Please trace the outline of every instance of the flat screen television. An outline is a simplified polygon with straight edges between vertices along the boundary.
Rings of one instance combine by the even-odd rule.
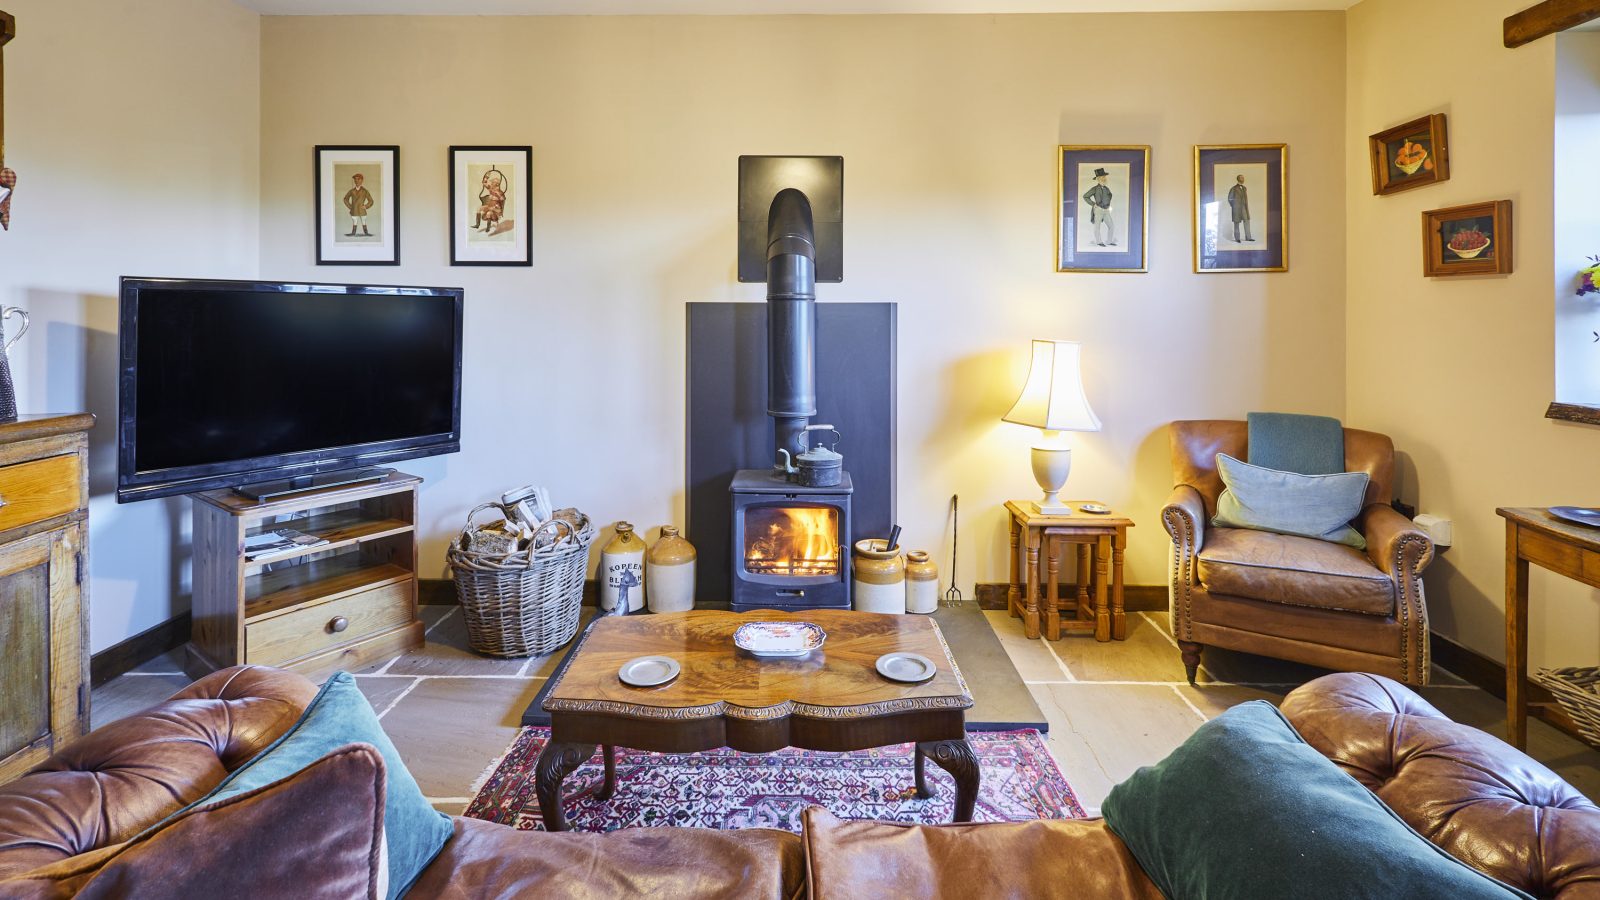
[[[123,278],[121,282],[117,500],[122,502],[288,479],[459,451],[463,306],[462,289],[174,279]]]

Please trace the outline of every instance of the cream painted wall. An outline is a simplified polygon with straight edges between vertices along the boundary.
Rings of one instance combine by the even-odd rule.
[[[962,585],[1002,578],[1007,541],[1001,501],[1033,494],[1026,430],[998,422],[1023,382],[1030,337],[1083,340],[1088,392],[1106,430],[1078,437],[1069,495],[1101,497],[1135,517],[1128,581],[1164,585],[1166,539],[1156,515],[1171,483],[1164,423],[1178,417],[1237,417],[1259,408],[1339,415],[1344,411],[1344,16],[1340,13],[1273,14],[675,18],[266,18],[262,25],[261,277],[461,285],[468,289],[463,453],[404,465],[429,479],[422,496],[426,574],[443,573],[442,550],[472,504],[509,486],[536,480],[605,522],[625,518],[652,529],[683,518],[684,302],[763,299],[763,287],[735,282],[735,165],[738,154],[842,154],[846,160],[846,282],[819,286],[820,299],[899,301],[899,510],[907,545],[937,550],[941,567],[948,565],[947,500],[962,495]],[[1197,276],[1190,271],[1191,145],[1274,141],[1291,144],[1292,272]],[[1142,143],[1154,146],[1150,275],[1055,275],[1050,263],[1056,144]],[[396,269],[314,266],[311,148],[319,143],[395,143],[402,147],[404,265]],[[525,143],[534,146],[534,266],[528,270],[448,267],[445,162],[451,144]]]
[[[188,502],[178,498],[119,507],[114,501],[118,277],[125,274],[255,277],[258,254],[260,17],[228,0],[76,0],[7,0],[4,7],[17,17],[19,35],[6,49],[6,162],[20,173],[11,230],[0,235],[0,302],[29,310],[33,327],[11,355],[22,413],[90,410],[100,418],[91,435],[91,646],[97,651],[187,609]]]
[[[1555,422],[1542,417],[1554,391],[1553,330],[1558,268],[1566,273],[1559,288],[1568,291],[1576,260],[1556,260],[1551,252],[1555,41],[1546,39],[1511,51],[1502,47],[1502,18],[1527,5],[1526,0],[1460,0],[1445,17],[1436,5],[1394,0],[1366,0],[1349,11],[1347,22],[1347,422],[1391,434],[1403,459],[1400,493],[1423,510],[1455,519],[1455,543],[1425,575],[1434,630],[1492,657],[1503,659],[1504,527],[1495,507],[1594,503],[1600,495],[1600,473],[1595,463],[1600,436],[1593,427]],[[1432,280],[1420,276],[1420,211],[1508,197],[1514,202],[1515,271],[1512,275]],[[1365,135],[1433,111],[1448,113],[1452,178],[1443,184],[1387,197],[1371,196]],[[1535,569],[1530,652],[1533,665],[1593,664],[1600,633],[1600,606],[1595,593]]]

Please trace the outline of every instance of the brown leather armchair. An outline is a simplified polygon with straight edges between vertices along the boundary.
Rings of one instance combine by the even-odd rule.
[[[1163,524],[1174,542],[1169,596],[1172,626],[1190,682],[1194,682],[1204,646],[1216,646],[1340,670],[1378,673],[1408,684],[1427,684],[1430,670],[1429,635],[1421,573],[1434,557],[1431,539],[1389,505],[1393,482],[1393,444],[1385,434],[1344,428],[1346,471],[1365,471],[1371,476],[1363,508],[1353,525],[1367,540],[1366,552],[1322,540],[1210,525],[1223,485],[1214,461],[1218,453],[1247,459],[1247,424],[1236,420],[1175,421],[1170,428],[1175,487],[1162,512]]]

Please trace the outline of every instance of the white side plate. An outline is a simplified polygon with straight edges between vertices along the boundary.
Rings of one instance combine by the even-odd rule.
[[[645,656],[630,660],[619,669],[619,679],[626,684],[639,687],[652,687],[667,683],[676,677],[682,669],[676,660],[662,656]]]
[[[937,668],[931,660],[919,654],[904,652],[894,652],[878,657],[875,666],[878,672],[890,680],[905,683],[918,683],[932,678],[937,672]]]
[[[799,657],[821,648],[826,639],[826,634],[820,627],[808,622],[768,622],[748,622],[735,630],[734,641],[736,646],[758,657]]]

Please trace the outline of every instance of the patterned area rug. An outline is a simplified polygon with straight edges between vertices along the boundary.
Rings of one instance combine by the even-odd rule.
[[[599,753],[564,781],[563,797],[568,823],[573,830],[604,831],[637,826],[677,826],[727,829],[761,827],[800,831],[801,812],[809,805],[821,805],[842,818],[922,823],[949,822],[953,810],[954,784],[950,776],[930,761],[925,769],[934,796],[921,801],[915,797],[912,744],[848,753],[825,753],[788,748],[771,754],[746,754],[724,749],[690,754],[664,754],[618,748],[616,793],[610,801],[594,800],[604,781]],[[1039,818],[1082,818],[1086,814],[1035,730],[968,734],[983,771],[975,821],[1012,821]],[[525,727],[469,805],[465,815],[529,830],[544,829],[534,785],[535,760],[549,737],[549,728]]]

